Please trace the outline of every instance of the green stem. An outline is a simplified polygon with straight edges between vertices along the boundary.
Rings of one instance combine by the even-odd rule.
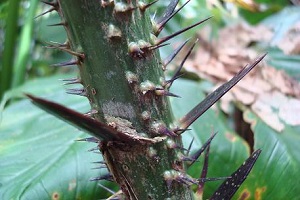
[[[30,58],[31,49],[32,35],[34,24],[34,18],[39,0],[31,0],[30,3],[30,7],[28,12],[26,18],[24,25],[22,29],[19,46],[19,50],[18,55],[16,59],[16,63],[14,67],[14,74],[12,87],[16,87],[20,85],[24,82],[26,75],[26,69],[28,62]]]
[[[20,0],[10,0],[9,3],[8,10],[8,14],[6,20],[6,28],[4,44],[3,59],[2,67],[0,69],[1,84],[0,85],[0,99],[2,98],[6,90],[10,89],[11,88],[12,80],[12,74],[14,61],[15,53],[16,40],[18,36],[17,31],[18,33],[18,26],[19,10]]]

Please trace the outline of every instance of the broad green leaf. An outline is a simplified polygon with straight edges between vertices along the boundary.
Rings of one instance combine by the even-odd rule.
[[[244,114],[244,118],[251,123],[255,141],[254,149],[261,148],[262,152],[252,172],[239,192],[237,196],[241,196],[243,192],[251,192],[250,200],[254,197],[257,199],[283,199],[296,200],[300,198],[299,190],[300,191],[299,169],[300,165],[300,137],[299,133],[300,127],[293,127],[286,125],[285,130],[279,133],[269,127],[253,113],[248,109]]]
[[[0,126],[0,199],[49,199],[57,197],[60,199],[97,199],[103,196],[103,190],[95,183],[88,180],[105,173],[104,171],[90,169],[97,166],[91,162],[102,160],[102,155],[87,151],[96,145],[92,143],[78,142],[74,140],[90,136],[79,131],[67,124],[57,119],[34,106],[26,98],[7,107],[2,114],[2,120]],[[36,95],[42,95],[57,102],[62,103],[78,111],[85,112],[88,110],[88,102],[83,98],[77,97],[65,94],[61,83],[57,76],[51,78],[32,81],[24,85],[20,90],[32,93]],[[18,95],[21,92],[15,91]]]
[[[294,78],[299,80],[300,69],[299,65],[300,61],[300,56],[298,55],[287,55],[283,53],[280,49],[272,47],[270,47],[266,50],[268,51],[268,56],[267,60],[268,64],[269,64],[275,68],[284,70],[287,74]]]

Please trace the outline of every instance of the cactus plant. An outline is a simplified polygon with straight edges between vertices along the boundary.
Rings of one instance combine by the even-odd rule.
[[[80,77],[66,80],[66,84],[80,84],[80,88],[67,90],[67,93],[84,96],[88,98],[91,108],[90,112],[83,114],[52,102],[27,94],[33,103],[50,113],[79,128],[91,134],[93,137],[82,139],[89,142],[96,142],[103,156],[109,172],[107,176],[98,177],[93,180],[112,179],[120,186],[121,192],[115,194],[115,197],[130,199],[195,199],[194,194],[189,185],[198,184],[198,197],[201,197],[201,189],[205,181],[214,180],[206,177],[207,161],[200,178],[192,178],[186,174],[186,168],[195,162],[204,150],[207,160],[209,145],[215,134],[194,155],[188,156],[188,151],[182,147],[181,136],[188,128],[196,120],[220,98],[237,83],[261,61],[264,56],[260,57],[251,64],[245,67],[229,81],[217,89],[185,115],[178,119],[173,118],[168,98],[177,98],[177,94],[168,92],[173,82],[180,77],[180,71],[186,59],[194,47],[197,41],[193,43],[184,59],[170,80],[165,78],[164,71],[167,66],[187,42],[187,40],[164,61],[161,61],[158,49],[163,46],[172,38],[207,21],[209,18],[202,20],[197,23],[165,37],[159,37],[160,33],[168,21],[190,1],[174,12],[179,0],[172,0],[162,16],[151,19],[147,9],[156,2],[146,4],[141,1],[94,0],[86,1],[59,0],[52,2],[44,2],[52,8],[43,14],[56,10],[62,19],[61,23],[54,24],[64,26],[69,40],[63,44],[52,43],[50,46],[71,54],[74,58],[67,62],[54,65],[61,66],[78,65]],[[249,173],[260,153],[258,149],[247,161],[220,186],[211,199],[230,199]]]

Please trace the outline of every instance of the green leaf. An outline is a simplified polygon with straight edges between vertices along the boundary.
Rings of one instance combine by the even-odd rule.
[[[251,199],[299,199],[300,182],[298,178],[299,177],[300,157],[300,137],[299,135],[300,127],[293,127],[286,125],[285,131],[278,133],[269,127],[255,115],[251,111],[247,110],[244,114],[247,122],[251,122],[255,140],[254,149],[261,149],[262,151],[258,160],[247,178],[235,195],[232,199],[237,199],[242,196]],[[228,176],[234,172],[246,159],[250,155],[248,144],[238,136],[234,132],[226,123],[228,121],[217,107],[213,107],[200,117],[191,127],[192,131],[186,131],[183,135],[183,141],[186,148],[194,136],[195,140],[192,148],[192,152],[198,150],[210,136],[212,132],[218,132],[218,134],[211,143],[209,164],[207,177],[221,177]],[[175,116],[179,117],[183,115],[204,98],[203,89],[198,82],[179,80],[173,84],[173,92],[179,94],[183,98],[177,99],[171,99]],[[207,182],[204,191],[204,199],[210,198],[213,192],[217,189],[221,182]],[[198,177],[202,169],[202,162],[197,162],[190,168],[189,173],[194,177]]]
[[[255,143],[254,148],[261,148],[262,150],[260,157],[238,195],[241,196],[243,192],[250,192],[251,196],[250,199],[255,196],[258,199],[288,199],[295,200],[299,199],[300,182],[299,178],[300,156],[299,154],[300,150],[300,137],[299,133],[300,127],[294,127],[286,125],[284,131],[280,132],[277,132],[268,126],[257,116],[248,109],[244,114],[244,118],[251,123],[254,134]]]
[[[103,175],[107,171],[93,170],[90,169],[97,166],[91,162],[102,160],[102,155],[87,151],[95,146],[95,144],[75,141],[75,140],[89,136],[68,125],[34,106],[26,99],[12,104],[6,108],[2,114],[2,119],[0,129],[0,164],[1,168],[0,173],[0,195],[1,199],[51,199],[58,195],[60,199],[96,199],[103,195],[103,190],[94,182],[89,181],[89,179],[98,176]],[[66,104],[78,111],[87,111],[88,107],[87,101],[82,98],[69,95],[66,95],[57,76],[54,77],[32,81],[26,84],[17,90],[10,93],[20,94],[20,90],[33,93],[37,95],[47,95],[47,98]]]
[[[198,150],[208,139],[211,135],[212,132],[219,132],[212,141],[211,143],[207,178],[214,177],[224,177],[229,176],[250,156],[249,147],[227,124],[223,114],[214,107],[207,111],[189,127],[193,130],[187,131],[183,134],[183,142],[186,149],[194,136],[195,140],[191,150],[192,153]],[[202,100],[206,97],[203,92],[203,89],[199,83],[185,80],[176,80],[172,87],[172,92],[179,94],[183,98],[172,98],[171,101],[173,108],[173,112],[177,119],[184,115]],[[206,182],[204,190],[204,199],[208,199],[223,181],[216,181],[214,182]],[[189,169],[189,173],[195,178],[200,176],[203,164],[202,162],[197,162]]]

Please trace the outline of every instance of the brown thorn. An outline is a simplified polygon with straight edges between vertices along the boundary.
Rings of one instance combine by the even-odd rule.
[[[174,10],[176,7],[179,1],[180,0],[171,0],[171,1],[167,7],[162,17],[160,17],[157,21],[158,24],[162,22],[163,21],[174,12]]]
[[[71,60],[69,61],[60,63],[51,65],[51,67],[59,67],[68,66],[75,65],[79,64],[79,61],[77,60]]]
[[[166,66],[173,60],[187,43],[190,39],[190,38],[188,39],[184,42],[176,49],[164,60],[162,64],[164,69],[162,70],[166,70]]]
[[[159,0],[155,0],[155,1],[145,4],[141,5],[139,5],[139,10],[140,8],[141,12],[145,12],[146,8],[147,9],[158,1]]]
[[[64,82],[63,85],[77,84],[81,84],[82,83],[80,78],[72,78],[68,79],[62,79],[60,80]]]
[[[247,65],[242,69],[231,79],[230,80],[219,87],[213,92],[210,94],[202,101],[183,117],[179,120],[180,127],[178,128],[182,129],[186,129],[206,111],[224,95],[255,67],[266,55],[267,54],[264,54],[256,59],[251,65]]]
[[[57,11],[58,10],[54,7],[40,14],[33,18],[36,19],[44,15],[53,11]]]
[[[175,73],[171,79],[165,82],[170,85],[167,86],[169,87],[167,88],[170,88],[175,80],[179,78],[180,75],[179,74],[181,70],[182,69],[185,62],[190,55],[195,46],[198,41],[198,39],[196,39],[196,40],[190,48],[188,52],[184,58],[180,65],[177,69]]]
[[[47,25],[48,26],[66,26],[67,24],[67,22],[61,22],[59,23]]]
[[[180,34],[199,25],[203,23],[213,17],[208,17],[210,18],[207,18],[196,23],[181,30],[174,33],[170,35],[157,40],[156,44],[154,45],[159,45],[167,41]]]
[[[82,96],[87,96],[86,90],[83,88],[79,88],[81,89],[67,89],[66,93],[69,94],[77,95]]]
[[[189,0],[187,0],[182,6],[170,15],[165,19],[159,23],[158,22],[158,27],[154,34],[156,36],[158,36],[165,26],[170,19],[174,17],[174,15],[175,15],[186,5],[191,1]]]

